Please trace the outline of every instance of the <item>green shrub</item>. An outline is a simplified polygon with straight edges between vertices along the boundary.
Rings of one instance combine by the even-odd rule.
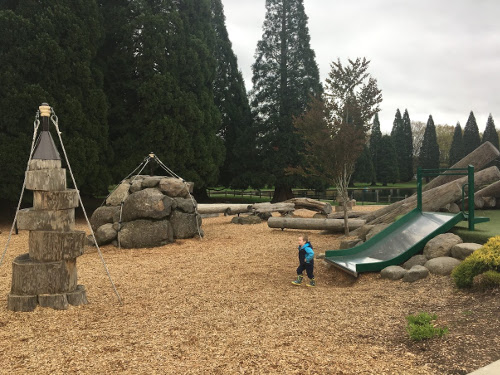
[[[487,290],[488,289],[492,289],[500,287],[500,272],[498,272],[493,270],[489,270],[476,277],[474,280],[474,284],[478,283],[477,284],[477,286],[481,289]]]
[[[490,270],[496,271],[500,271],[500,235],[489,239],[487,243],[484,246],[477,250],[468,257],[458,266],[453,270],[451,275],[458,288],[468,288],[472,286],[474,277]]]
[[[415,341],[419,341],[432,338],[436,336],[441,337],[449,332],[447,327],[442,328],[436,327],[430,322],[437,320],[437,314],[430,314],[423,312],[416,315],[410,315],[405,318],[408,322],[406,329],[411,339]]]

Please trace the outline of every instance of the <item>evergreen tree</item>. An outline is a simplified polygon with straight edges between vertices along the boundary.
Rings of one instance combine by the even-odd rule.
[[[480,146],[481,143],[479,131],[476,121],[475,117],[472,111],[471,111],[464,130],[463,137],[463,144],[464,156],[466,156]]]
[[[426,126],[423,140],[419,156],[419,163],[422,168],[427,169],[439,169],[439,160],[440,152],[439,147],[437,141],[436,131],[432,116],[430,115]]]
[[[454,131],[452,142],[449,153],[449,166],[451,167],[463,158],[463,138],[461,125],[458,121]]]
[[[49,2],[11,1],[0,3],[0,62],[2,69],[0,76],[0,111],[6,114],[0,125],[0,178],[2,182],[0,192],[4,198],[14,200],[18,197],[22,183],[32,137],[34,114],[40,104],[45,101],[53,107],[58,116],[64,144],[80,191],[84,194],[106,193],[110,180],[104,161],[107,157],[108,141],[107,106],[102,83],[102,72],[97,68],[95,57],[104,35],[103,23],[97,2],[93,0],[66,1],[58,0]]]
[[[377,112],[374,117],[369,144],[369,148],[374,169],[375,173],[374,174],[374,179],[371,181],[374,186],[378,180],[379,182],[379,175],[380,165],[379,161],[380,157],[380,145],[382,134],[380,128],[380,124],[378,116]]]
[[[375,171],[372,160],[370,149],[365,145],[361,154],[356,162],[355,169],[352,179],[357,182],[362,182],[369,183],[375,180]]]
[[[405,169],[405,157],[404,159],[405,154],[403,136],[403,120],[399,109],[397,109],[393,123],[393,126],[391,132],[391,136],[396,152],[397,158],[397,162],[396,166],[398,169],[398,174],[400,178],[402,177],[403,173],[402,173]]]
[[[400,177],[401,181],[408,181],[412,180],[414,175],[413,170],[413,137],[411,125],[411,121],[407,110],[406,108],[403,117],[402,124],[401,137],[403,145],[402,151],[403,155],[402,160],[402,166],[400,166]]]
[[[393,143],[391,136],[387,135],[382,135],[380,143],[380,162],[379,181],[384,185],[382,186],[387,186],[387,183],[394,183],[399,179],[399,175],[397,165],[397,159],[396,150]]]
[[[221,115],[214,101],[214,82],[216,75],[215,45],[216,41],[210,0],[161,1],[136,0],[132,2],[118,2],[103,9],[110,18],[107,43],[108,50],[101,52],[104,63],[107,67],[117,60],[118,67],[107,82],[106,89],[116,107],[110,117],[110,132],[113,136],[116,180],[131,172],[151,150],[166,164],[179,175],[195,183],[198,193],[203,193],[206,186],[215,184],[224,155],[223,142],[217,134],[221,131]]]
[[[226,186],[245,188],[252,183],[251,174],[256,167],[250,164],[256,160],[253,154],[255,147],[255,136],[250,135],[252,122],[251,112],[242,75],[238,68],[237,59],[232,49],[225,24],[225,17],[221,0],[211,0],[214,30],[216,35],[215,56],[217,66],[214,84],[214,100],[221,114],[222,120],[219,136],[223,139],[225,147],[225,161],[221,170],[220,183]]]
[[[263,35],[257,46],[255,62],[252,66],[253,74],[252,81],[251,104],[257,126],[262,172],[267,175],[268,182],[275,185],[273,201],[281,201],[292,197],[291,187],[298,183],[297,176],[285,174],[286,167],[299,165],[301,160],[299,151],[304,148],[303,141],[293,128],[293,118],[303,113],[306,109],[311,96],[318,96],[322,90],[319,78],[319,72],[315,59],[315,53],[311,48],[306,16],[302,0],[266,0],[266,14],[263,26]]]
[[[498,150],[499,148],[499,139],[498,134],[495,127],[494,121],[491,114],[489,114],[485,130],[483,134],[482,143],[486,142],[487,141],[491,142]]]

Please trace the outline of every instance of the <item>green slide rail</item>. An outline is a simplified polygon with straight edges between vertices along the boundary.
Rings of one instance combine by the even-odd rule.
[[[417,207],[413,210],[364,243],[353,248],[342,250],[328,250],[325,254],[325,261],[355,276],[362,272],[368,272],[379,271],[388,266],[401,264],[422,250],[427,242],[437,235],[448,232],[451,228],[461,221],[465,220],[469,221],[469,230],[474,230],[474,224],[488,220],[488,218],[475,218],[473,204],[469,206],[468,213],[464,212],[462,203],[462,211],[456,214],[422,211],[422,177],[441,175],[468,175],[468,182],[462,189],[462,197],[465,198],[465,186],[469,187],[468,192],[469,201],[473,203],[474,189],[474,168],[470,166],[468,168],[456,169],[423,170],[419,168],[417,172]]]

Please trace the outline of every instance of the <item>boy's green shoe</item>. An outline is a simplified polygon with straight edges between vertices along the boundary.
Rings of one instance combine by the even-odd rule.
[[[312,279],[311,280],[310,278],[309,283],[306,284],[306,286],[310,287],[314,287],[316,286],[315,279],[315,278]]]
[[[292,281],[292,284],[295,285],[301,285],[302,281],[303,281],[303,277],[302,275],[298,275],[296,280]]]

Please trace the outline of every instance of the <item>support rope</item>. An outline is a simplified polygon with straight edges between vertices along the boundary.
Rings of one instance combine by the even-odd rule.
[[[17,216],[20,209],[21,204],[25,189],[26,183],[26,174],[25,172],[25,176],[23,184],[21,193],[17,207],[15,215],[10,231],[2,256],[0,260],[0,267],[2,264],[7,250],[10,242],[15,225],[17,221]],[[39,110],[36,113],[36,117],[34,123],[34,130],[31,148],[29,157],[27,165],[26,172],[27,172],[29,169],[30,164],[33,154],[35,146],[37,142],[37,137],[36,139],[37,132],[40,124],[39,117],[40,113]]]
[[[71,177],[73,184],[75,188],[78,193],[79,202],[81,206],[87,223],[90,230],[98,252],[100,258],[102,262],[109,280],[118,299],[120,306],[123,306],[123,304],[120,296],[112,279],[105,261],[102,255],[102,253],[98,244],[93,230],[90,224],[86,211],[81,198],[80,192],[78,189],[67,155],[62,139],[58,124],[58,119],[53,109],[51,108],[52,114],[50,118],[56,129],[63,152]]]

